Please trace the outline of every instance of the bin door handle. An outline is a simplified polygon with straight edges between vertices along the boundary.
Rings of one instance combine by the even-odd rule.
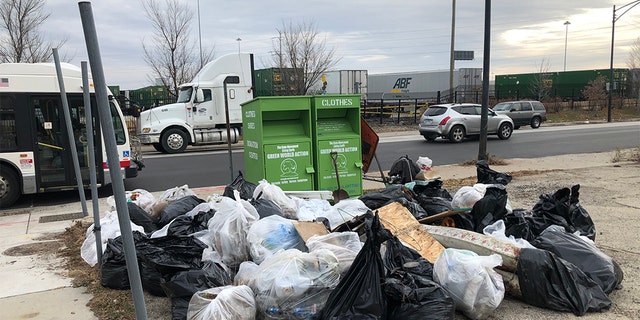
[[[315,169],[312,167],[306,167],[306,172],[307,174],[311,174],[315,173]]]
[[[354,165],[355,163],[355,167],[360,168],[364,167],[363,166],[363,163],[361,162],[355,162]]]

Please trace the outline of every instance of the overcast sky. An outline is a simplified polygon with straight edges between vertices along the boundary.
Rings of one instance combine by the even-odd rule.
[[[285,22],[299,23],[312,21],[329,47],[334,47],[340,60],[335,70],[368,70],[369,74],[414,71],[449,70],[452,1],[420,0],[397,1],[369,0],[275,0],[238,0],[232,1],[182,0],[190,5],[195,15],[191,31],[196,51],[198,47],[198,26],[200,26],[202,47],[213,47],[216,56],[242,51],[253,53],[257,69],[268,67],[279,27]],[[620,7],[632,1],[588,0],[545,0],[529,1],[493,0],[492,6],[490,78],[499,74],[537,72],[543,59],[549,62],[549,71],[562,71],[564,65],[565,35],[568,40],[566,62],[566,70],[608,69],[610,59],[612,16],[613,5]],[[109,85],[120,85],[121,89],[135,89],[152,84],[150,69],[142,58],[142,42],[152,39],[153,29],[145,16],[140,0],[92,1],[92,6],[106,78]],[[64,38],[69,39],[60,51],[73,57],[72,63],[78,65],[87,57],[77,2],[65,0],[48,0],[45,9],[51,13],[43,28],[46,38],[55,43]],[[455,49],[475,51],[474,61],[456,61],[456,68],[483,67],[484,1],[472,0],[457,0],[456,9]],[[640,4],[622,16],[615,24],[615,44],[614,67],[626,68],[630,47],[640,35]],[[201,20],[198,24],[198,3]],[[567,29],[564,21],[571,21]]]

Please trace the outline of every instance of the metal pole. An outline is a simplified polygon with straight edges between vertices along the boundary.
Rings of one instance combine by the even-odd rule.
[[[490,73],[489,75],[490,61],[490,46],[491,4],[491,0],[485,0],[484,42],[483,73],[482,107],[481,118],[481,130],[479,147],[478,160],[487,160],[487,138],[488,130],[487,132],[488,115],[489,93],[489,81]]]
[[[613,6],[612,21],[611,47],[610,54],[610,66],[608,98],[607,118],[607,122],[612,122],[611,116],[612,110],[612,105],[613,83],[613,63],[614,47],[614,43],[615,25],[616,19],[615,15],[616,11],[616,5]]]
[[[95,86],[95,92],[105,147],[107,155],[107,161],[112,182],[112,186],[123,244],[129,280],[132,292],[135,311],[137,320],[146,320],[147,316],[134,242],[124,186],[115,138],[115,130],[111,121],[110,108],[108,100],[107,87],[104,75],[95,25],[90,2],[78,2],[79,8],[87,50]]]
[[[88,145],[91,194],[93,214],[94,226],[93,231],[96,243],[96,247],[98,266],[99,270],[101,268],[102,254],[102,247],[101,230],[98,199],[96,175],[96,169],[95,152],[93,128],[93,123],[92,108],[90,96],[90,88],[87,62],[82,60],[81,65],[82,77],[83,95],[86,123],[86,133]]]
[[[200,2],[199,0],[197,1],[198,21],[198,34],[199,42],[200,62],[200,68],[201,70],[204,65],[203,60],[202,46],[201,31],[200,6]]]
[[[450,63],[449,86],[449,94],[450,98],[449,102],[454,102],[453,95],[454,94],[453,89],[454,58],[455,26],[456,0],[452,0],[452,23],[451,28],[450,59]]]
[[[564,24],[566,28],[565,33],[565,42],[564,59],[564,66],[563,71],[566,71],[566,62],[567,52],[568,34],[568,27],[570,23],[569,21],[566,21]]]
[[[57,48],[53,48],[53,54],[55,65],[62,103],[63,112],[67,130],[67,135],[73,163],[77,185],[82,207],[83,217],[87,217],[88,213],[81,172],[78,157],[77,147],[73,130],[73,125],[71,119],[69,107],[65,89],[64,81],[59,58]]]

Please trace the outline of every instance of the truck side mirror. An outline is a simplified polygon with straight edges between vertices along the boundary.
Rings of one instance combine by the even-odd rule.
[[[196,91],[196,97],[194,102],[197,103],[204,102],[204,93],[202,89],[200,88],[199,87]]]

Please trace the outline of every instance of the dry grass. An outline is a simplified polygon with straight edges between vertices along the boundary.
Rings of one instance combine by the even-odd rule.
[[[638,163],[640,163],[640,147],[636,147],[636,148],[625,150],[618,148],[615,150],[614,154],[611,159],[612,163],[615,163],[628,161]]]

